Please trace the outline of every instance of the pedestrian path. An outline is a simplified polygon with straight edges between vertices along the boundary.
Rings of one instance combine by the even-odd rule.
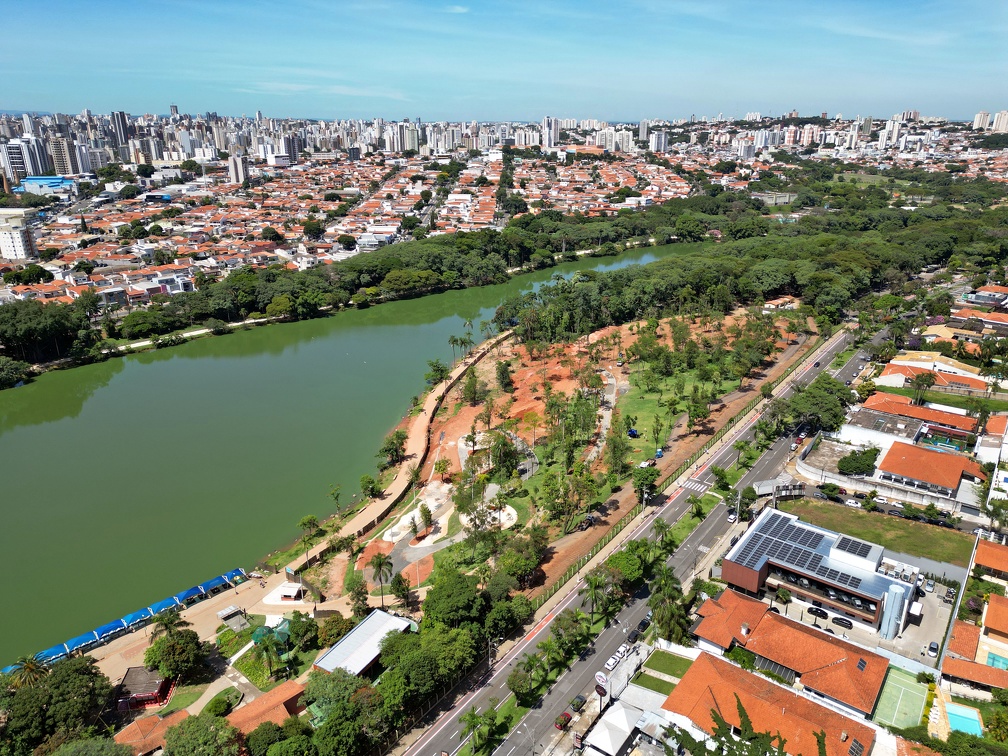
[[[683,488],[701,493],[705,493],[709,489],[709,485],[695,479],[689,479],[683,484]]]

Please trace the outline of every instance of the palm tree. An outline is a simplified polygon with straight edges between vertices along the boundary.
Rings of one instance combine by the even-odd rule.
[[[704,518],[704,514],[702,502],[696,495],[690,494],[687,498],[687,502],[691,508],[691,517],[701,520]]]
[[[41,662],[33,656],[22,656],[15,663],[15,668],[11,674],[11,685],[15,690],[24,687],[33,687],[39,683],[50,671],[47,665]]]
[[[579,609],[574,609],[574,620],[578,629],[579,636],[582,640],[586,640],[590,635],[592,624],[589,616]]]
[[[461,740],[465,741],[466,738],[471,736],[470,750],[474,754],[482,750],[484,744],[483,729],[484,721],[474,704],[459,720],[462,725],[460,732]]]
[[[654,542],[658,548],[666,557],[671,556],[674,552],[675,547],[674,536],[672,532],[672,526],[666,521],[659,517],[653,522],[652,527],[655,538]]]
[[[379,552],[374,554],[368,563],[368,565],[373,571],[374,578],[378,581],[381,587],[381,598],[382,608],[384,608],[384,582],[391,577],[393,570],[393,563],[389,556]]]
[[[455,363],[455,352],[456,348],[459,344],[459,337],[453,335],[449,335],[448,342],[451,347],[453,351],[453,367]]]
[[[554,637],[551,636],[537,644],[537,648],[542,652],[542,657],[545,664],[545,676],[548,677],[554,662],[562,661],[562,650]]]
[[[280,640],[272,631],[262,637],[256,642],[251,650],[253,658],[264,663],[267,667],[269,677],[273,676],[275,667],[279,666],[281,659],[281,653],[282,646]]]
[[[750,443],[742,439],[740,439],[733,444],[733,449],[738,452],[736,467],[740,469],[741,467],[741,459],[743,455],[747,453],[750,447]]]
[[[926,393],[936,382],[936,375],[932,372],[928,371],[915,375],[911,382],[911,387],[913,390],[915,404],[923,404],[924,397]]]
[[[179,631],[191,625],[188,621],[184,620],[180,615],[177,609],[172,609],[161,613],[154,618],[152,625],[151,637],[153,641],[162,636],[170,637],[174,635]]]
[[[604,593],[605,581],[602,575],[590,571],[585,577],[584,584],[579,590],[578,594],[584,596],[582,607],[586,602],[591,604],[590,615],[591,624],[594,625],[594,615],[597,608],[604,598]]]

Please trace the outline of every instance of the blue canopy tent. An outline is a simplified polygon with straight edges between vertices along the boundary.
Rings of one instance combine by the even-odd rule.
[[[245,572],[242,568],[237,568],[227,573],[223,576],[227,581],[233,584],[243,581],[248,578]]]
[[[167,610],[179,607],[179,603],[175,597],[170,597],[151,605],[148,609],[152,616]]]
[[[36,654],[35,657],[38,661],[45,663],[52,663],[66,656],[68,652],[65,645],[61,643],[57,645]]]
[[[100,641],[116,633],[126,629],[126,625],[120,618],[114,621],[101,626],[95,629],[95,633]]]
[[[151,617],[152,615],[150,610],[146,608],[140,610],[124,616],[121,620],[127,629]]]
[[[224,576],[219,576],[200,584],[198,588],[209,594],[212,591],[223,586],[227,586],[228,583]]]
[[[94,630],[67,641],[65,645],[67,652],[72,652],[85,647],[99,640],[99,637]]]
[[[11,673],[18,669],[18,665],[10,665],[0,670],[0,674],[6,675]]]
[[[184,604],[189,601],[202,596],[205,592],[199,587],[193,587],[175,595],[174,597],[180,604]]]

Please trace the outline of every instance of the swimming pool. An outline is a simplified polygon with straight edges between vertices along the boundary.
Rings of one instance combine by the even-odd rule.
[[[951,729],[962,732],[979,736],[983,734],[979,713],[977,709],[953,703],[947,703],[946,708]]]

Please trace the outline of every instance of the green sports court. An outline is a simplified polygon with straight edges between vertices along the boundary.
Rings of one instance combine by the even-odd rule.
[[[915,675],[896,667],[890,666],[872,717],[873,721],[880,724],[904,728],[920,724],[928,689],[926,685],[917,682]]]

